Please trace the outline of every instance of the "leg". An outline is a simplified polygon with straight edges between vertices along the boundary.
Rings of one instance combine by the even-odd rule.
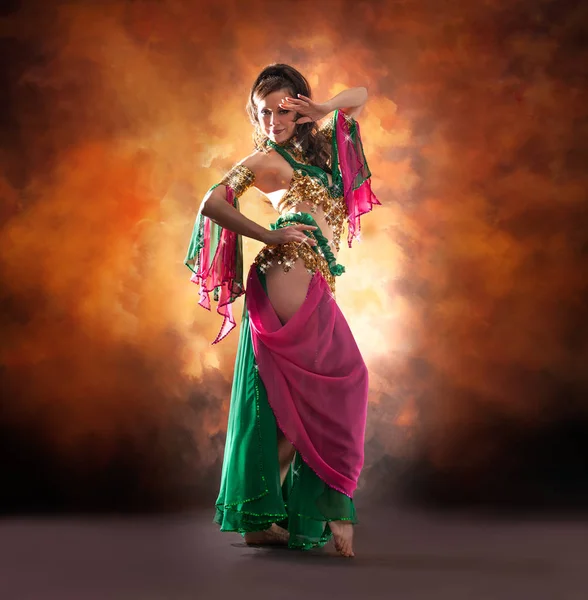
[[[273,523],[270,528],[262,531],[247,532],[244,537],[246,544],[254,546],[277,545],[287,545],[289,537],[288,531]],[[278,453],[280,468],[280,483],[283,484],[291,463],[294,457],[295,451],[293,447],[278,429]]]
[[[291,443],[286,439],[282,432],[278,429],[278,453],[280,468],[280,484],[283,485],[289,469],[295,455],[295,450]]]
[[[283,325],[292,318],[305,299],[312,276],[305,267],[303,261],[299,259],[295,263],[293,268],[285,273],[280,266],[276,265],[269,269],[266,274],[267,293],[273,308]],[[353,525],[346,521],[333,521],[328,524],[333,534],[336,549],[342,555],[348,557],[354,557],[352,545],[353,541]],[[295,453],[294,447],[279,433],[278,449],[279,455],[281,484],[284,481]]]
[[[245,534],[245,542],[249,545],[284,545],[288,543],[289,534],[286,530],[273,523],[270,528],[263,531],[249,532]],[[278,429],[278,455],[280,467],[280,484],[283,484],[295,454],[295,449],[285,437],[282,432]]]
[[[302,259],[298,259],[288,272],[284,272],[280,265],[275,265],[268,269],[265,275],[266,279],[267,295],[280,321],[284,324],[292,317],[303,303],[306,297],[312,276],[308,271],[303,263]]]
[[[307,270],[302,260],[298,259],[287,273],[277,264],[266,272],[266,283],[268,297],[280,321],[283,325],[294,315],[305,299],[312,276]],[[278,452],[280,467],[280,483],[283,484],[295,454],[295,449],[285,437],[282,432],[278,430]]]
[[[304,300],[312,276],[308,273],[302,261],[298,260],[289,272],[285,273],[281,267],[277,265],[268,270],[266,274],[266,283],[268,296],[282,324],[286,323],[295,313]],[[270,529],[264,531],[245,533],[245,543],[252,545],[281,544],[288,542],[288,532],[274,524]],[[283,484],[295,454],[295,450],[291,443],[286,439],[282,432],[278,429],[278,456],[280,468],[280,484]]]
[[[354,529],[351,523],[344,521],[332,521],[328,523],[333,534],[336,550],[342,555],[346,557],[355,557],[352,547],[353,541],[353,535]]]

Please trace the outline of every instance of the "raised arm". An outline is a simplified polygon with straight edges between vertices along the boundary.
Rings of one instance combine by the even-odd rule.
[[[301,124],[320,120],[332,112],[338,110],[350,117],[356,118],[361,112],[368,98],[368,93],[366,87],[356,87],[344,90],[325,102],[316,102],[309,98],[299,94],[297,98],[285,97],[280,107],[289,110],[294,110],[302,116],[297,119],[296,123]]]
[[[356,87],[344,90],[329,100],[324,103],[327,110],[327,114],[338,109],[350,117],[357,118],[361,112],[367,101],[368,97],[368,93],[366,87]]]
[[[340,177],[343,187],[343,195],[347,206],[348,228],[348,243],[351,248],[353,239],[359,239],[361,224],[360,220],[361,216],[371,211],[373,205],[380,205],[379,201],[372,192],[370,180],[371,174],[364,154],[359,125],[355,118],[361,111],[367,99],[367,90],[363,86],[344,90],[327,101],[320,103],[301,95],[296,98],[286,97],[280,106],[289,110],[294,110],[302,115],[296,122],[300,124],[319,120],[334,111],[333,115],[320,128],[331,142],[334,177]]]

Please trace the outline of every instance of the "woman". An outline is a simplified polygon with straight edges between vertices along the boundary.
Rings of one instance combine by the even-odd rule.
[[[263,70],[254,82],[246,109],[254,126],[255,151],[238,164],[207,193],[196,220],[186,262],[194,272],[192,280],[200,285],[200,304],[210,310],[209,292],[213,292],[224,321],[214,344],[224,338],[235,325],[231,303],[243,293],[241,236],[245,235],[265,244],[250,268],[234,376],[221,483],[215,519],[223,531],[241,532],[248,544],[288,543],[288,547],[306,549],[323,546],[333,536],[337,550],[345,557],[353,556],[353,526],[357,521],[352,498],[362,466],[368,384],[367,369],[343,315],[334,300],[335,280],[345,269],[336,262],[344,221],[348,221],[348,245],[359,235],[360,217],[379,202],[370,190],[370,173],[363,153],[357,117],[368,96],[363,87],[345,90],[326,102],[313,102],[307,80],[293,67],[274,63]],[[238,198],[253,185],[266,196],[281,215],[268,230],[239,213]],[[335,111],[319,130],[316,122]]]

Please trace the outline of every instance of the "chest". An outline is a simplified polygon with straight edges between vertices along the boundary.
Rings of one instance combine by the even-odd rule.
[[[268,199],[277,211],[282,212],[281,208],[285,203],[291,205],[305,201],[317,205],[330,199],[338,198],[342,193],[342,187],[339,183],[337,178],[317,167],[291,161],[287,161],[277,153],[273,153],[268,156],[262,173],[257,176],[256,186]]]

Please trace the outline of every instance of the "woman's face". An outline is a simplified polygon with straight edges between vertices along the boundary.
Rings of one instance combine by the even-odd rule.
[[[296,128],[294,121],[296,114],[294,111],[280,108],[279,104],[285,101],[286,96],[292,97],[291,91],[286,89],[282,89],[271,93],[264,98],[257,100],[257,115],[261,130],[269,139],[276,143],[281,143],[287,141],[294,135]]]

